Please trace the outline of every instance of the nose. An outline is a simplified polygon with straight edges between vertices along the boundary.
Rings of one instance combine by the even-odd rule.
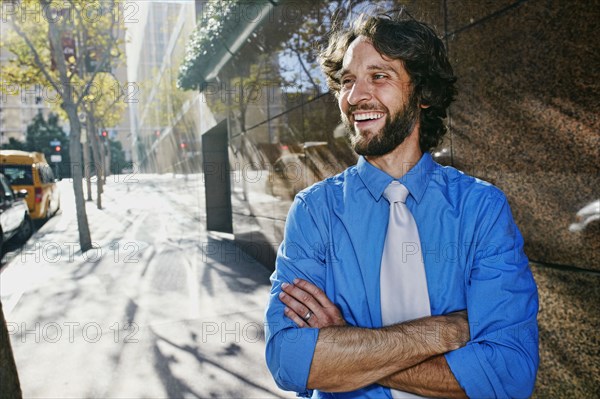
[[[354,83],[349,93],[347,98],[347,102],[351,105],[356,105],[363,101],[367,101],[371,99],[371,94],[370,85],[366,82],[362,80],[357,79]]]

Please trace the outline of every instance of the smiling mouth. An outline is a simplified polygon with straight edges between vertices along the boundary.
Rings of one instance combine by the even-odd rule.
[[[355,122],[362,122],[376,120],[382,118],[384,115],[384,113],[378,112],[371,112],[367,113],[353,114],[353,118]]]

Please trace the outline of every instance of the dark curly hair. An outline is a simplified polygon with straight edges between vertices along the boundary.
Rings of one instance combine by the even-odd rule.
[[[338,96],[341,88],[340,79],[343,58],[350,44],[359,36],[363,36],[370,40],[375,49],[381,54],[393,59],[401,60],[410,78],[417,103],[428,106],[420,111],[420,147],[423,152],[427,152],[439,144],[447,130],[443,120],[447,115],[447,109],[456,96],[455,76],[446,54],[445,46],[432,28],[426,24],[412,19],[400,19],[388,13],[380,13],[375,15],[362,14],[350,27],[334,26],[330,33],[328,45],[320,52],[320,64],[327,78],[328,87]]]

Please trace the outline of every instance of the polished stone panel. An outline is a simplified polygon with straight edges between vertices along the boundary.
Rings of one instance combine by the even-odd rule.
[[[412,17],[420,21],[425,22],[430,25],[441,35],[444,33],[446,21],[445,19],[444,0],[410,0],[412,1],[398,2],[400,4],[404,5]]]
[[[489,18],[493,18],[498,14],[502,12],[510,12],[513,7],[517,7],[524,1],[520,0],[445,0],[446,6],[447,14],[447,32],[450,33],[463,29],[467,26]]]
[[[598,49],[593,44],[594,24],[586,23],[594,12],[582,2],[557,2],[550,8],[543,1],[529,1],[504,14],[463,31],[449,40],[451,58],[459,79],[459,98],[452,111],[454,166],[496,184],[507,194],[517,222],[525,238],[527,253],[531,259],[551,263],[573,265],[585,268],[600,269],[600,228],[597,222],[578,232],[570,230],[578,210],[599,198],[600,177],[599,168],[600,129],[598,93],[599,69]]]
[[[573,265],[584,268],[600,268],[600,228],[597,221],[584,228],[576,216],[578,211],[598,199],[600,138],[599,134],[598,69],[593,66],[600,64],[593,21],[600,17],[599,9],[581,2],[528,0],[524,1],[477,2],[409,1],[405,3],[411,15],[429,22],[441,32],[459,32],[446,38],[452,63],[459,78],[459,97],[451,112],[451,133],[435,156],[441,163],[449,164],[497,185],[506,193],[526,243],[526,250],[531,259],[549,263]],[[245,118],[247,143],[235,160],[242,168],[259,163],[268,180],[264,185],[245,186],[246,192],[262,190],[287,206],[299,190],[352,164],[355,160],[336,125],[338,112],[334,102],[316,99],[308,92],[287,92],[279,90],[275,100],[266,101],[267,95],[248,105]],[[241,129],[236,118],[232,118],[232,136],[237,137]],[[279,208],[269,216],[284,221],[285,214]],[[265,76],[266,81],[277,81],[277,75]],[[235,69],[250,74],[252,68]],[[278,56],[274,55],[269,62],[274,63]],[[292,67],[301,72],[300,64]]]
[[[599,389],[600,364],[598,357],[600,350],[600,341],[597,336],[600,325],[600,315],[594,305],[600,302],[600,274],[578,273],[562,270],[558,270],[532,265],[533,274],[538,285],[540,304],[538,319],[540,338],[540,364],[533,398],[571,398],[598,397]]]

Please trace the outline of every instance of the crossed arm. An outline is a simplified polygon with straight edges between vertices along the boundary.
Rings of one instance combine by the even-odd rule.
[[[464,346],[470,337],[466,311],[439,316],[427,317],[378,329],[352,327],[347,325],[339,310],[318,287],[304,280],[296,279],[293,284],[283,284],[280,299],[286,306],[285,314],[301,328],[312,327],[320,330],[308,378],[307,388],[332,392],[351,391],[375,383],[392,388],[428,396],[460,398],[466,397],[447,364],[443,354]],[[309,312],[313,315],[307,320],[301,318]]]

